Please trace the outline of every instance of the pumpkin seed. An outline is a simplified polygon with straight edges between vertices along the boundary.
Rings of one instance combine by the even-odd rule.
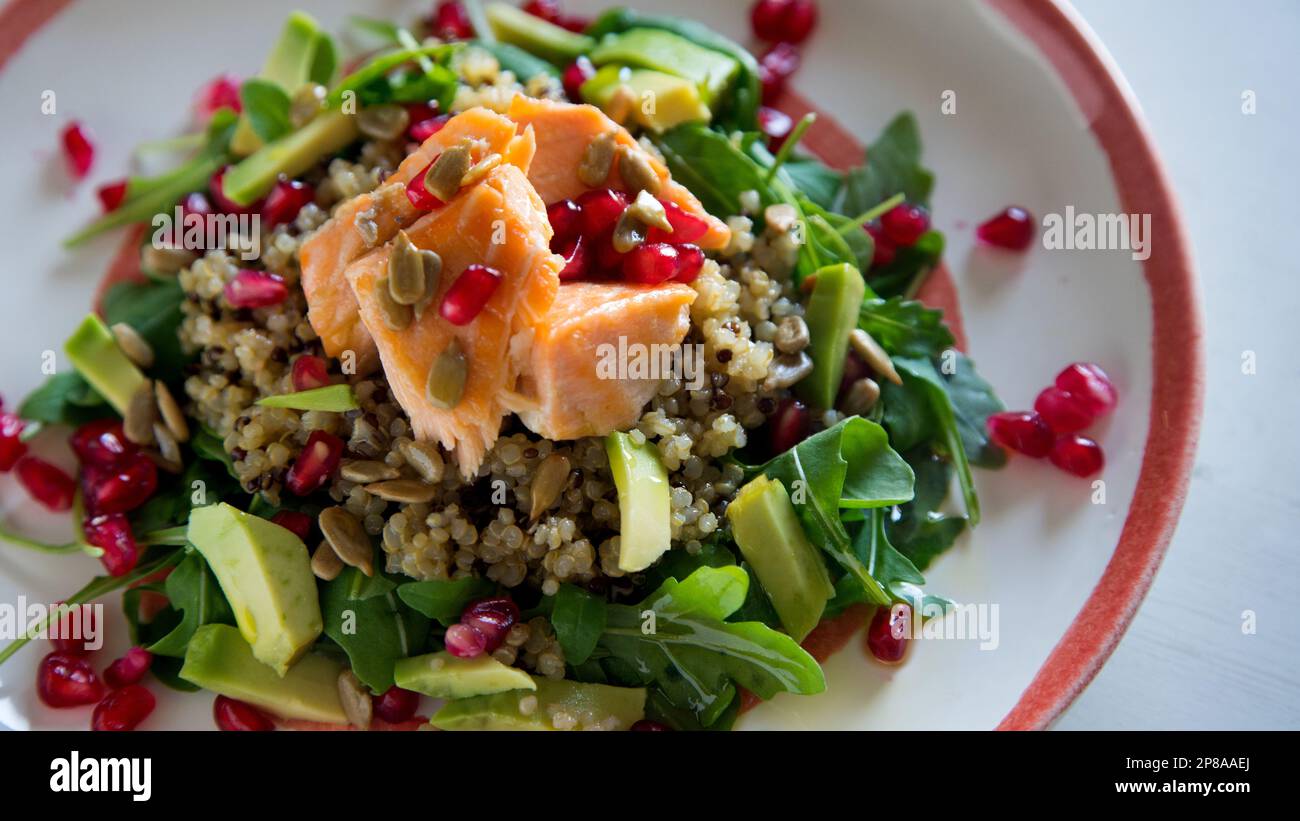
[[[460,190],[462,182],[470,167],[470,150],[468,142],[466,141],[443,152],[428,170],[425,176],[425,187],[429,194],[444,202],[450,201]]]
[[[621,254],[626,254],[643,244],[647,237],[647,228],[635,214],[629,208],[624,210],[617,223],[612,236],[612,243],[615,249]]]
[[[449,410],[458,404],[463,394],[467,378],[467,362],[458,340],[453,339],[452,343],[438,357],[431,369],[428,377],[426,394],[430,402],[437,408]]]
[[[412,441],[402,445],[402,454],[409,465],[427,482],[431,484],[437,484],[442,480],[445,470],[445,463],[436,445],[430,442]]]
[[[807,348],[810,342],[810,334],[807,324],[801,316],[788,316],[779,323],[773,341],[776,348],[783,353],[790,354],[796,354]]]
[[[461,179],[460,186],[464,187],[473,185],[483,179],[495,168],[501,164],[502,158],[500,154],[493,153],[488,155],[470,168]]]
[[[147,341],[132,327],[125,323],[119,322],[111,326],[111,330],[119,347],[128,358],[139,367],[146,369],[152,367],[155,360],[154,351]]]
[[[641,190],[627,210],[632,212],[643,223],[648,226],[654,226],[671,234],[675,230],[666,215],[666,210],[662,202],[647,190]]]
[[[364,460],[350,460],[343,463],[340,468],[340,475],[344,480],[358,484],[365,485],[375,482],[398,478],[401,474],[398,469],[380,461]]]
[[[326,581],[332,581],[341,573],[344,565],[333,548],[328,541],[322,541],[316,549],[311,558],[311,566],[313,573],[316,577]]]
[[[165,384],[160,380],[155,382],[155,399],[161,418],[167,429],[176,442],[185,442],[189,440],[190,434],[187,421],[180,407]]]
[[[426,296],[425,264],[424,259],[412,243],[405,231],[400,231],[393,245],[388,266],[388,291],[393,301],[401,305],[414,305]]]
[[[570,477],[571,467],[570,459],[561,454],[553,453],[540,463],[531,485],[531,498],[530,519],[536,521],[540,515],[554,504],[567,485]]]
[[[322,109],[328,93],[326,88],[322,85],[317,83],[306,83],[298,88],[292,96],[289,113],[290,122],[296,128],[301,128],[316,117]]]
[[[897,385],[903,385],[901,377],[895,368],[890,357],[878,343],[866,332],[860,329],[854,329],[850,335],[850,341],[854,350],[875,373]]]
[[[610,131],[597,136],[589,143],[578,169],[578,177],[587,187],[596,188],[604,186],[611,172],[617,149],[616,132]]]
[[[172,275],[189,266],[198,258],[196,254],[188,249],[169,246],[156,246],[151,243],[144,247],[141,253],[141,267],[145,270],[164,275]]]
[[[373,700],[353,671],[345,668],[339,675],[337,683],[341,704],[350,724],[360,729],[365,730],[369,729],[373,714]]]
[[[880,396],[881,390],[877,382],[869,378],[862,378],[852,384],[844,399],[841,409],[846,415],[864,415],[873,408]]]
[[[768,376],[762,385],[765,390],[776,390],[788,388],[805,378],[812,372],[814,365],[813,360],[805,353],[801,352],[794,355],[783,355],[774,359],[769,369]]]
[[[365,491],[386,501],[410,504],[423,503],[428,503],[435,497],[437,488],[416,480],[404,479],[389,480],[365,485]]]
[[[128,404],[124,418],[124,433],[128,440],[138,445],[150,445],[153,440],[153,425],[156,419],[156,405],[153,384],[146,379],[132,396]]]
[[[345,564],[359,569],[367,576],[372,576],[374,572],[373,562],[374,548],[370,538],[357,518],[342,507],[332,507],[324,510],[318,515],[318,524],[322,533],[341,561]]]
[[[389,277],[384,276],[375,285],[375,296],[385,323],[390,330],[397,331],[405,330],[412,322],[414,318],[414,312],[411,306],[399,303],[392,297]]]
[[[373,139],[387,141],[396,139],[405,133],[410,123],[409,115],[403,106],[393,104],[383,104],[362,108],[357,117],[357,126],[361,133]]]
[[[422,297],[414,306],[416,319],[421,318],[428,306],[432,303],[437,291],[440,280],[443,265],[441,257],[435,252],[431,250],[420,250],[419,254],[422,261],[425,280],[425,291]]]
[[[661,191],[662,183],[649,158],[639,150],[628,146],[620,146],[618,153],[620,174],[623,180],[625,190],[629,193],[647,191],[652,195],[656,195]]]

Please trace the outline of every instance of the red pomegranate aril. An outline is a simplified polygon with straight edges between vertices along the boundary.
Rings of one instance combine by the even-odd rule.
[[[152,497],[157,488],[157,468],[152,460],[143,455],[137,454],[129,458],[124,458],[120,464],[93,482],[88,482],[86,489],[86,505],[89,510],[97,514],[126,513],[139,507]]]
[[[640,719],[632,724],[629,728],[630,731],[639,732],[659,732],[672,731],[668,726],[659,722],[648,719]]]
[[[266,272],[251,270],[242,270],[224,286],[224,295],[227,302],[233,308],[246,308],[253,309],[274,306],[282,303],[288,296],[289,290],[280,276]]]
[[[651,227],[647,234],[647,242],[653,243],[662,242],[679,246],[696,242],[708,234],[709,224],[705,219],[686,211],[676,204],[665,200],[661,200],[669,224],[674,228],[671,233],[657,227]]]
[[[219,695],[214,701],[213,710],[214,720],[219,730],[226,731],[250,731],[263,732],[275,730],[275,724],[271,718],[256,707],[240,701]]]
[[[267,196],[261,214],[266,229],[294,221],[301,209],[315,200],[315,190],[311,185],[295,180],[279,179]]]
[[[560,281],[572,281],[580,279],[587,275],[590,267],[590,253],[587,246],[587,240],[580,235],[571,239],[557,252],[563,257],[565,264],[559,275]]]
[[[210,179],[208,188],[214,204],[221,213],[240,215],[260,212],[264,204],[264,200],[259,200],[247,205],[240,205],[225,195],[224,188],[224,177],[230,166],[225,166],[214,173]]]
[[[452,284],[444,296],[439,309],[440,316],[454,325],[463,326],[473,321],[483,309],[499,286],[503,278],[500,272],[488,266],[475,264],[468,267]]]
[[[811,415],[806,405],[793,398],[788,398],[782,401],[769,423],[771,456],[779,455],[789,450],[807,438],[810,430]]]
[[[622,270],[624,279],[632,283],[656,285],[672,279],[677,275],[681,259],[679,251],[676,247],[665,243],[645,243],[624,255]]]
[[[1095,414],[1082,402],[1072,394],[1054,386],[1042,391],[1035,400],[1034,409],[1053,432],[1057,434],[1074,433],[1085,429],[1095,421]]]
[[[816,26],[818,15],[817,3],[813,0],[759,0],[753,4],[751,12],[751,22],[755,35],[761,39],[771,42],[800,43],[809,37]]]
[[[153,656],[150,652],[142,647],[131,647],[124,656],[113,661],[105,671],[103,677],[106,684],[111,688],[116,689],[135,684],[142,680],[151,667]]]
[[[96,192],[105,213],[111,213],[121,206],[127,196],[128,181],[123,179],[99,187]]]
[[[905,654],[908,641],[907,635],[908,629],[907,623],[911,618],[911,608],[905,604],[897,604],[890,607],[878,607],[872,619],[866,637],[868,649],[878,661],[891,664],[900,662]]]
[[[1104,466],[1104,454],[1098,443],[1089,438],[1074,434],[1060,437],[1052,447],[1049,456],[1050,461],[1059,468],[1078,477],[1085,478],[1100,472]]]
[[[557,0],[530,0],[522,5],[522,10],[530,14],[553,24],[558,24],[562,16],[561,10]]]
[[[837,393],[838,398],[844,397],[846,393],[859,379],[872,377],[872,370],[856,352],[850,349],[846,355],[841,381]]]
[[[288,530],[305,542],[311,534],[313,523],[311,517],[304,513],[298,511],[282,510],[275,514],[270,521]]]
[[[445,206],[443,201],[429,192],[425,184],[426,175],[438,157],[432,161],[407,183],[405,191],[407,197],[412,206],[420,210],[428,211]]]
[[[103,697],[104,687],[90,663],[83,658],[61,653],[51,653],[44,657],[37,670],[37,693],[42,702],[53,708],[73,707],[96,703]]]
[[[302,354],[295,359],[291,367],[291,378],[295,391],[300,392],[328,386],[330,382],[327,363],[323,358],[309,354]]]
[[[1032,244],[1036,231],[1034,217],[1025,209],[1015,206],[1010,206],[1000,213],[981,224],[977,229],[978,238],[989,245],[1015,251],[1024,251]]]
[[[374,715],[390,724],[399,724],[413,719],[419,704],[420,694],[394,686],[382,694],[373,698],[373,707]]]
[[[132,731],[152,713],[156,705],[156,699],[149,690],[137,684],[131,684],[119,689],[111,691],[96,707],[93,713],[91,726],[94,731]]]
[[[556,248],[564,245],[579,235],[583,226],[583,210],[575,201],[566,199],[557,202],[549,206],[547,210],[548,221],[553,229],[552,247]]]
[[[911,247],[929,230],[931,220],[928,213],[923,207],[902,203],[882,215],[880,223],[885,234],[896,246]]]
[[[578,198],[577,205],[582,209],[582,233],[592,237],[602,235],[612,230],[629,203],[627,195],[613,189],[596,189],[585,193]]]
[[[82,464],[110,468],[122,461],[124,457],[136,453],[139,449],[125,437],[121,421],[114,419],[104,419],[90,422],[77,429],[68,440],[74,453]]]
[[[792,118],[783,112],[767,106],[761,106],[757,115],[759,129],[769,139],[768,146],[773,150],[779,150],[793,129],[794,125]]]
[[[1043,458],[1051,450],[1054,438],[1050,429],[1038,414],[1038,412],[1003,412],[990,415],[987,421],[987,429],[992,440],[998,445],[1033,458]]]
[[[430,117],[416,121],[408,128],[407,137],[416,142],[423,143],[442,129],[450,119],[450,115],[443,115]]]
[[[557,24],[568,31],[580,34],[584,34],[592,23],[591,19],[583,16],[575,15],[562,16]]]
[[[696,245],[683,245],[678,248],[679,257],[677,271],[672,281],[687,284],[692,283],[697,277],[702,269],[706,258],[704,252]]]
[[[592,240],[589,236],[585,240],[589,248],[594,251],[595,263],[590,269],[593,273],[608,277],[620,277],[624,261],[624,255],[613,244],[612,230]]]
[[[242,103],[240,97],[240,80],[232,74],[223,74],[211,81],[200,90],[196,100],[196,108],[201,118],[205,120],[221,108],[228,108],[237,113],[242,113]]]
[[[21,439],[21,435],[25,427],[24,421],[14,414],[7,412],[0,412],[0,472],[8,472],[26,454],[27,446]]]
[[[51,615],[50,634],[50,641],[56,652],[67,655],[82,656],[92,651],[85,644],[89,638],[96,633],[97,618],[95,609],[89,605],[76,605],[66,606],[60,601],[56,616]]]
[[[461,624],[473,627],[485,640],[485,652],[492,652],[499,648],[506,635],[518,620],[520,615],[518,607],[511,599],[504,597],[493,597],[476,600],[468,604],[462,613]]]
[[[78,180],[84,178],[89,172],[94,163],[95,149],[88,131],[81,123],[74,121],[66,126],[61,135],[65,156],[72,174]]]
[[[402,104],[408,115],[408,121],[411,123],[416,123],[431,119],[438,115],[441,106],[437,100],[425,102],[414,102]]]
[[[113,577],[123,576],[132,570],[138,561],[139,553],[129,522],[123,513],[95,515],[88,517],[83,524],[83,531],[88,543],[105,551],[100,558],[101,562]]]
[[[1110,378],[1098,365],[1091,363],[1073,363],[1058,374],[1055,380],[1055,386],[1072,395],[1084,407],[1098,417],[1106,414],[1114,409],[1118,401],[1118,392]]]
[[[431,27],[434,34],[438,37],[445,40],[465,40],[473,37],[473,25],[463,4],[460,0],[440,0],[435,11]]]
[[[299,496],[306,496],[323,486],[330,478],[338,467],[346,444],[338,437],[323,431],[318,430],[311,433],[303,450],[290,469],[286,479],[286,484],[293,493]]]
[[[461,623],[453,625],[447,629],[444,639],[445,647],[450,654],[459,658],[474,658],[483,654],[486,649],[486,637],[472,626]]]
[[[897,247],[885,232],[879,222],[870,222],[865,227],[866,232],[872,237],[874,244],[874,251],[871,266],[874,268],[886,266],[892,263],[896,257]]]
[[[76,483],[65,471],[38,457],[27,455],[17,461],[16,470],[19,480],[33,498],[51,511],[60,512],[71,509],[76,490]]]
[[[784,91],[790,78],[800,67],[802,58],[797,48],[787,43],[778,43],[770,48],[759,60],[759,72],[762,85],[762,97],[764,103],[770,105],[777,100]]]
[[[584,83],[595,75],[596,71],[590,59],[585,56],[580,56],[564,70],[562,77],[563,86],[570,101],[575,103],[582,102],[581,89]]]

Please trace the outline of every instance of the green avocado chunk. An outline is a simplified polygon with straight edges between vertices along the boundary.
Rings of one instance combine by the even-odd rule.
[[[821,409],[833,407],[843,374],[851,333],[856,326],[867,287],[860,272],[850,264],[837,264],[822,268],[815,273],[815,284],[807,306],[805,317],[810,333],[809,352],[814,364],[813,372],[796,386],[796,392],[806,401]]]
[[[300,11],[289,14],[278,40],[258,77],[279,86],[290,97],[303,85],[313,79],[313,70],[317,66],[318,52],[329,47],[327,37],[312,16]],[[248,118],[243,116],[232,139],[231,150],[238,156],[247,156],[262,146],[262,141],[254,131]],[[316,80],[324,84],[330,82],[327,78]]]
[[[634,28],[621,33],[606,35],[588,56],[596,66],[618,64],[653,70],[686,79],[695,84],[704,103],[710,105],[727,91],[740,70],[739,62],[726,54],[698,45],[683,37],[668,31],[652,28]]]
[[[645,69],[635,69],[614,65],[606,65],[584,83],[580,90],[584,101],[611,113],[611,103],[618,88],[625,85],[633,93],[636,102],[631,111],[632,116],[642,127],[661,133],[685,122],[710,122],[711,111],[700,98],[698,87],[685,79],[661,72]]]
[[[240,633],[251,646],[254,657],[282,676],[322,633],[323,626],[316,583],[305,544],[290,531],[260,517],[243,512],[225,503],[196,508],[190,515],[186,537],[206,559],[232,607]]]
[[[834,596],[835,590],[821,555],[808,539],[798,520],[795,508],[784,486],[779,481],[760,475],[742,488],[726,512],[736,542],[772,603],[786,631],[797,641],[802,641],[820,622],[827,601]]]
[[[341,413],[360,408],[351,386],[346,384],[338,384],[292,393],[266,397],[257,401],[257,405],[267,407],[284,408],[308,411],[325,411]]]
[[[501,41],[515,46],[558,65],[565,65],[591,50],[596,44],[592,38],[568,30],[504,2],[494,2],[486,6],[486,15],[493,34]]]
[[[519,690],[450,701],[433,716],[430,723],[440,730],[481,730],[542,731],[568,729],[593,729],[626,730],[644,717],[646,697],[645,688],[628,688],[563,680],[535,678],[536,691]]]
[[[336,109],[320,114],[300,129],[264,146],[229,169],[222,180],[223,193],[236,204],[249,205],[268,192],[280,174],[293,178],[312,168],[321,158],[338,152],[356,140],[360,133],[355,117]]]
[[[647,568],[671,547],[671,500],[667,474],[659,458],[658,450],[648,442],[636,443],[628,433],[613,432],[607,436],[605,446],[616,486],[621,518],[619,569],[625,572],[638,572]]]
[[[65,343],[65,350],[77,371],[120,414],[124,416],[132,397],[145,381],[145,377],[120,349],[112,332],[98,316],[90,313],[82,322]]]
[[[486,654],[471,659],[455,657],[446,651],[397,660],[394,673],[396,686],[437,698],[458,699],[516,690],[536,690],[536,685],[528,674],[519,669],[505,665]]]
[[[341,724],[349,723],[340,701],[338,681],[343,665],[335,659],[319,654],[306,655],[281,675],[255,658],[252,649],[235,627],[210,623],[199,628],[190,640],[179,677],[204,689],[260,707],[283,718]]]

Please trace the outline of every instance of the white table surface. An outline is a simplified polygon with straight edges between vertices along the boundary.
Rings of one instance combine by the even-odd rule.
[[[1300,729],[1300,541],[1292,528],[1300,519],[1300,358],[1300,264],[1294,243],[1300,221],[1300,139],[1300,1],[1256,0],[1230,4],[1208,0],[1075,0],[1076,7],[1105,43],[1139,98],[1180,200],[1193,246],[1205,306],[1208,391],[1200,446],[1187,504],[1166,560],[1127,635],[1092,684],[1056,724],[1058,729]],[[1255,352],[1258,373],[1244,376],[1241,365],[1244,351]],[[1256,115],[1242,114],[1242,93],[1255,91]],[[1243,610],[1256,613],[1256,633],[1243,634]]]

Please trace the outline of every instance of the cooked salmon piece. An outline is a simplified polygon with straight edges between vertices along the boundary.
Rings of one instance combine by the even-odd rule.
[[[527,428],[548,439],[561,440],[603,435],[634,426],[658,390],[666,359],[660,356],[679,345],[689,330],[689,308],[697,295],[693,288],[680,284],[650,286],[613,283],[581,282],[563,285],[535,337],[519,389],[529,403],[515,408]],[[654,360],[656,371],[638,373],[635,358],[642,354]]]
[[[406,184],[448,148],[468,138],[485,140],[488,152],[501,153],[504,162],[526,171],[532,161],[535,145],[532,132],[485,108],[472,108],[452,118],[401,163],[398,169],[377,189],[340,204],[329,221],[304,242],[300,250],[301,282],[309,304],[308,318],[330,356],[341,357],[348,349],[356,355],[357,373],[368,373],[378,365],[377,349],[359,318],[356,300],[344,277],[344,269],[367,252],[388,242],[402,228],[420,218],[423,213],[412,206],[405,193]],[[374,222],[375,232],[370,243],[356,225],[359,214]]]
[[[684,210],[707,221],[709,230],[697,243],[706,250],[720,250],[729,243],[730,231],[725,223],[708,213],[697,198],[686,188],[673,180],[666,166],[642,147],[627,130],[619,126],[599,109],[591,105],[564,103],[516,95],[506,115],[522,128],[532,126],[536,134],[536,155],[528,177],[547,205],[566,199],[575,199],[590,189],[579,179],[578,171],[588,147],[596,137],[614,130],[618,144],[635,150],[646,157],[662,182],[661,198],[672,202]],[[625,188],[616,163],[610,177],[610,186],[621,190]]]
[[[492,170],[484,180],[464,190],[445,207],[425,214],[405,230],[415,247],[436,252],[442,259],[442,272],[428,308],[406,328],[395,332],[388,326],[377,289],[387,274],[392,244],[370,252],[346,268],[345,276],[358,302],[362,322],[374,341],[391,389],[411,421],[415,438],[434,441],[455,455],[462,477],[473,478],[498,436],[503,416],[523,403],[517,396],[518,383],[532,340],[546,322],[557,292],[564,259],[548,250],[552,233],[543,203],[518,166],[503,164]],[[438,308],[451,285],[469,265],[488,265],[503,276],[483,310],[468,324],[456,327],[440,316]],[[467,376],[460,398],[449,410],[435,406],[426,394],[430,370],[454,341],[458,343],[467,364]]]

